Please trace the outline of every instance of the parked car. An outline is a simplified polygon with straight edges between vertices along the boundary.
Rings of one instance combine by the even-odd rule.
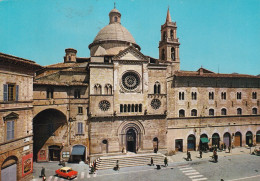
[[[68,167],[63,167],[55,171],[56,175],[64,178],[71,179],[77,177],[78,173],[77,171],[72,170],[72,168]]]

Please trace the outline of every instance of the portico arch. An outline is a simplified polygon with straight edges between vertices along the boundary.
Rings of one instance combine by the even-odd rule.
[[[50,151],[49,146],[55,145],[61,148],[61,147],[66,140],[62,139],[57,139],[61,131],[61,129],[63,129],[67,130],[67,119],[65,115],[60,110],[54,109],[47,109],[42,111],[35,116],[33,120],[33,127],[34,133],[38,133],[33,135],[34,144],[33,146],[34,160],[41,161],[45,161],[52,160],[50,156]],[[57,151],[54,153],[58,155]]]
[[[1,177],[0,181],[1,180],[15,181],[18,180],[18,169],[17,169],[19,165],[17,164],[19,164],[18,159],[16,156],[11,156],[7,157],[4,161],[1,166]]]

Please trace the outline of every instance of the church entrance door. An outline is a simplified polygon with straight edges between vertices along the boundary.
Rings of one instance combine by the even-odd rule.
[[[132,152],[136,152],[136,134],[134,130],[133,129],[129,129],[127,132],[126,137],[127,147],[127,151]]]

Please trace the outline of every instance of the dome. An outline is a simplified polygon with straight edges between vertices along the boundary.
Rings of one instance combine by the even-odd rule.
[[[116,9],[115,8],[111,10],[109,14],[112,13],[121,13]]]
[[[94,43],[96,43],[102,41],[112,40],[123,41],[133,43],[135,44],[135,41],[133,37],[129,31],[124,27],[120,24],[118,23],[114,23],[106,26],[102,29],[99,32],[95,38],[93,42]]]

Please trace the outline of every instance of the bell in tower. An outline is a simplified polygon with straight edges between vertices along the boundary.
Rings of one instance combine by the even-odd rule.
[[[159,60],[162,62],[170,62],[172,63],[173,71],[177,71],[180,70],[179,48],[180,42],[179,44],[179,40],[177,37],[177,29],[176,22],[172,22],[169,10],[169,7],[168,9],[165,24],[161,26],[161,40],[159,43]]]

